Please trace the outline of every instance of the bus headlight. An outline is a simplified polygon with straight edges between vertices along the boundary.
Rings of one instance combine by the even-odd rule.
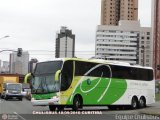
[[[59,96],[55,96],[52,98],[54,102],[59,102]]]
[[[31,101],[35,100],[35,98],[32,98]]]

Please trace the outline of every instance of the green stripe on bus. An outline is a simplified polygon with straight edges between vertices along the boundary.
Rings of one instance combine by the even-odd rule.
[[[46,94],[32,94],[32,98],[36,99],[37,100],[50,99],[54,96],[58,95],[55,93],[48,93]]]
[[[112,78],[111,81],[110,85],[108,89],[104,95],[103,97],[102,94],[102,92],[103,94],[105,90],[109,83],[110,78],[106,79],[108,78],[102,78],[102,80],[99,82],[99,80],[99,78],[96,78],[96,79],[89,81],[92,83],[88,84],[88,80],[84,80],[82,83],[82,85],[79,85],[76,89],[74,93],[74,95],[79,94],[82,96],[83,100],[83,104],[91,105],[93,104],[97,105],[112,104],[121,98],[125,92],[127,88],[127,83],[125,79],[116,79]],[[71,102],[69,97],[67,104],[72,104],[72,100]],[[96,84],[97,86],[93,90],[89,91],[91,89],[95,86]],[[98,99],[102,96],[102,98],[99,102]],[[98,85],[97,84],[98,82],[100,83]],[[85,92],[88,91],[90,92]]]

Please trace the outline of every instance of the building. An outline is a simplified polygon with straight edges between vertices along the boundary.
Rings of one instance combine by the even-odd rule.
[[[113,60],[120,61],[128,62],[132,64],[139,64],[147,66],[152,66],[152,52],[151,52],[153,49],[152,45],[153,45],[151,37],[151,28],[149,27],[141,27],[140,25],[140,21],[134,21],[123,20],[119,21],[119,26],[104,25],[100,25],[97,27],[96,38],[96,58],[101,59]]]
[[[1,72],[4,73],[9,73],[9,62],[7,61],[2,61],[3,64],[1,68]]]
[[[28,73],[28,67],[29,59],[29,55],[28,51],[22,51],[22,55],[21,56],[17,56],[17,52],[12,52],[10,55],[10,73],[13,74],[18,74],[16,73],[20,74],[23,74],[24,75]]]
[[[154,55],[153,59],[154,57],[153,62],[153,67],[155,70],[155,79],[159,79],[160,81],[160,70],[157,70],[157,65],[160,65],[160,1],[158,0],[152,0],[152,14],[153,12],[152,16],[152,20],[153,36],[153,44],[154,42],[153,46],[154,48],[153,52],[154,54],[153,57]]]
[[[101,25],[118,25],[119,20],[138,20],[138,0],[102,0],[101,7]]]
[[[31,59],[29,62],[29,72],[32,73],[33,73],[36,65],[38,61],[37,59]]]
[[[60,33],[57,33],[56,42],[56,48],[55,52],[56,50],[55,57],[58,58],[73,57],[75,56],[75,36],[76,35],[72,34],[72,31],[68,29],[66,28],[68,27],[61,27]]]
[[[0,74],[2,69],[1,67],[1,63],[2,61],[0,59]]]

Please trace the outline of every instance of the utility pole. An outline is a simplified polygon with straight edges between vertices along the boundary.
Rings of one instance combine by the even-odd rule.
[[[65,57],[67,57],[67,33],[65,33],[65,39],[66,37],[65,44]]]

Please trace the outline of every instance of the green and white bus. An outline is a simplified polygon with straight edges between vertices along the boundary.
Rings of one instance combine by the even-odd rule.
[[[60,59],[56,59],[52,61],[47,62],[43,62],[37,63],[34,73],[32,73],[31,86],[32,97],[31,101],[34,106],[48,106],[51,111],[57,110],[55,109],[61,110],[65,107],[72,107],[74,111],[85,106],[107,106],[111,109],[117,106],[126,106],[124,105],[130,106],[134,109],[138,108],[142,108],[149,104],[155,103],[155,83],[153,69],[149,67],[144,67],[136,65],[131,65],[128,63],[112,61],[92,59],[88,60],[89,59],[71,58],[64,58]]]

